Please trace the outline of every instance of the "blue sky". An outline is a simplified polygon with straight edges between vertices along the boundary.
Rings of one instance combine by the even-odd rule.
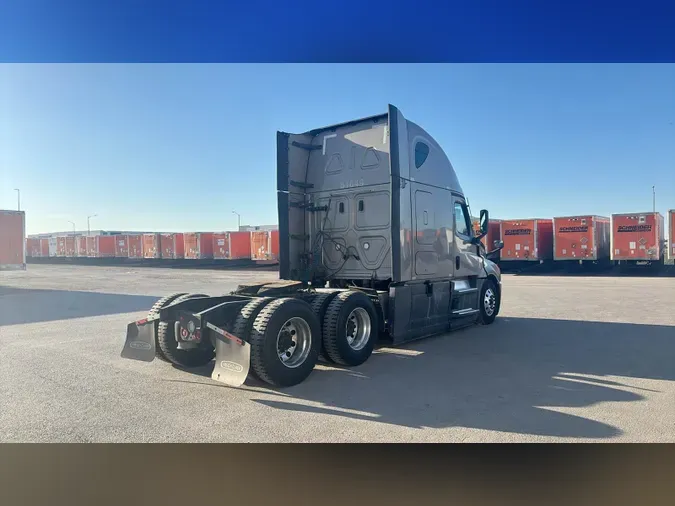
[[[27,212],[27,233],[69,230],[73,220],[79,229],[86,228],[86,215],[97,213],[91,228],[174,231],[224,230],[236,228],[235,208],[245,224],[276,224],[275,165],[275,131],[300,131],[386,111],[388,102],[398,106],[406,117],[420,124],[439,141],[452,161],[475,213],[484,206],[497,218],[540,217],[575,214],[603,214],[652,210],[652,184],[657,186],[657,211],[675,207],[675,65],[547,64],[332,65],[248,64],[167,65],[123,64],[41,65],[0,65],[0,208],[16,208],[16,187],[21,189],[22,208]]]

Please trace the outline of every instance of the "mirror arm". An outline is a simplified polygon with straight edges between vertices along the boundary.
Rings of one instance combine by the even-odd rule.
[[[486,254],[490,255],[499,252],[502,248],[503,250],[503,246],[495,249],[494,249]]]

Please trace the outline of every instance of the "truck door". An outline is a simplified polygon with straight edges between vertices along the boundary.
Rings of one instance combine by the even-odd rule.
[[[461,280],[476,276],[480,273],[481,263],[477,246],[470,243],[474,235],[468,208],[463,198],[455,196],[453,199],[454,203],[454,242],[455,246],[454,250],[454,280]]]

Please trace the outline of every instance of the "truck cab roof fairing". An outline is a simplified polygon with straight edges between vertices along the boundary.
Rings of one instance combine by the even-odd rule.
[[[431,149],[427,160],[418,170],[411,166],[411,177],[418,181],[445,188],[457,193],[464,195],[464,193],[456,173],[446,153],[437,141],[427,132],[421,127],[412,121],[406,120],[408,133],[408,139],[411,151],[414,152],[416,142],[422,142],[428,144]],[[430,169],[431,174],[422,176],[414,173],[420,169],[423,171],[427,164],[434,162]]]
[[[388,114],[374,115],[310,130],[300,135],[306,135],[314,137],[324,132],[338,129],[338,128],[370,121],[377,123],[383,120],[388,120],[389,128],[396,128],[407,137],[407,149],[402,149],[399,155],[414,155],[415,144],[419,141],[429,145],[430,149],[429,161],[425,162],[423,174],[421,173],[422,167],[418,169],[412,164],[407,163],[403,160],[399,160],[400,166],[400,172],[393,168],[393,175],[397,175],[405,179],[413,179],[422,183],[444,188],[463,195],[464,193],[456,173],[445,151],[435,139],[424,129],[416,123],[405,118],[397,107],[390,104],[388,108]],[[398,116],[398,121],[394,119],[393,115]]]
[[[400,110],[391,104],[389,110],[389,117],[390,127],[398,129],[398,136],[407,138],[407,142],[401,143],[408,149],[401,149],[399,164],[400,173],[392,167],[394,175],[399,175],[403,178],[446,189],[464,195],[463,191],[456,173],[446,153],[437,141],[424,129],[414,122],[404,118]],[[425,144],[429,149],[429,153],[420,167],[416,167],[415,160],[415,149],[419,142]],[[406,157],[407,161],[402,159]]]

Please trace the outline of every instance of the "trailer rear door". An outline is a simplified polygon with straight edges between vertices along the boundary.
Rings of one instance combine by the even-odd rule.
[[[595,231],[595,223],[592,216],[576,216],[572,217],[565,217],[555,218],[555,228],[554,232],[555,250],[555,260],[591,259],[595,259],[597,245],[595,240],[596,236]]]

